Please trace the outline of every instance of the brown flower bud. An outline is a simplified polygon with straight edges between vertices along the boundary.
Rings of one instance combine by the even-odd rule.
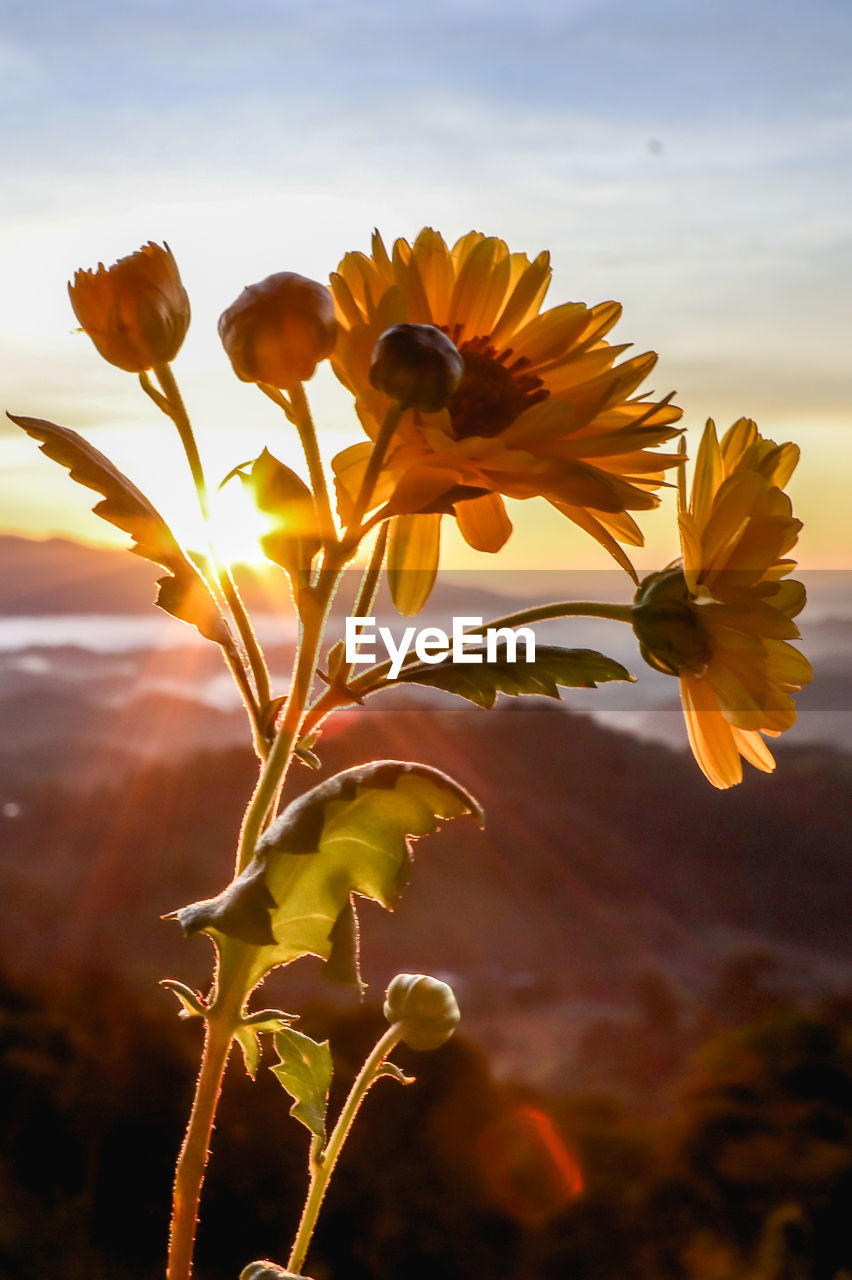
[[[459,1009],[452,989],[445,983],[432,977],[420,974],[401,974],[396,976],[387,989],[383,1015],[390,1024],[400,1024],[401,1037],[408,1046],[416,1050],[431,1050],[439,1047],[451,1037],[460,1019]]]
[[[149,242],[136,252],[119,260],[107,270],[100,263],[96,271],[78,270],[68,287],[72,306],[82,328],[89,335],[100,354],[110,363],[128,372],[139,373],[173,360],[181,347],[190,322],[190,305],[173,256],[168,247]]]
[[[369,377],[372,385],[403,405],[427,412],[438,412],[461,383],[464,371],[463,358],[451,340],[439,329],[430,325],[402,323],[391,327],[382,334],[374,347]]]
[[[334,348],[337,335],[337,324],[331,292],[326,286],[291,272],[280,272],[246,288],[220,318],[218,328],[220,337],[237,375],[242,381],[264,383],[280,388],[286,388],[311,378],[318,362],[326,358]]]

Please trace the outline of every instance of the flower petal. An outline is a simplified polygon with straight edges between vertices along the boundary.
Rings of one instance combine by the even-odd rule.
[[[727,789],[742,782],[742,767],[732,728],[724,719],[712,691],[700,679],[690,676],[681,676],[680,684],[682,701],[689,741],[697,763],[713,786],[719,789]]]
[[[502,499],[499,494],[491,493],[481,497],[456,503],[455,512],[460,531],[466,542],[476,550],[492,553],[499,551],[508,539],[512,531],[512,525],[507,513]]]
[[[389,541],[387,569],[389,586],[394,605],[401,614],[410,617],[420,612],[430,596],[438,572],[441,514],[399,516],[393,519]]]

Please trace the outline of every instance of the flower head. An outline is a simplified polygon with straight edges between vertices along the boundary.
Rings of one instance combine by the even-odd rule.
[[[649,577],[642,583],[634,604],[633,623],[644,658],[657,669],[678,676],[690,744],[699,766],[714,786],[725,789],[742,781],[741,757],[765,772],[773,771],[775,762],[761,735],[776,736],[792,726],[797,715],[791,695],[813,678],[809,662],[788,642],[800,635],[793,619],[806,603],[803,585],[785,578],[796,563],[787,558],[801,527],[783,490],[798,461],[798,447],[763,439],[752,420],[739,419],[719,443],[712,420],[707,424],[698,454],[689,505],[679,513],[683,565]]]
[[[376,232],[371,255],[348,253],[330,280],[342,331],[331,362],[339,378],[353,392],[364,429],[374,438],[390,404],[386,394],[370,382],[371,355],[380,333],[397,324],[431,325],[446,333],[465,360],[463,378],[443,409],[430,413],[408,411],[397,429],[374,494],[374,505],[385,502],[387,514],[453,513],[467,542],[478,550],[497,552],[512,531],[502,498],[544,497],[598,540],[632,573],[620,542],[642,545],[642,536],[629,512],[655,507],[664,469],[676,460],[653,451],[674,435],[680,409],[632,395],[657,360],[651,353],[614,364],[623,349],[603,340],[621,312],[614,302],[592,307],[573,302],[540,313],[551,272],[546,252],[531,261],[523,254],[511,253],[504,242],[472,231],[450,249],[439,234],[427,227],[412,244],[398,239],[390,255]],[[343,514],[359,488],[371,447],[367,441],[345,450],[334,460]]]
[[[174,257],[168,247],[149,242],[136,252],[119,260],[108,269],[99,263],[97,270],[78,270],[68,288],[75,315],[101,355],[109,362],[126,371],[140,373],[173,360],[181,347],[190,322],[190,306]]]
[[[219,335],[237,376],[243,381],[265,383],[278,388],[286,388],[311,378],[318,362],[327,357],[333,348],[337,337],[337,326],[331,294],[326,286],[292,272],[280,272],[244,289],[234,303],[223,312],[218,323]]]

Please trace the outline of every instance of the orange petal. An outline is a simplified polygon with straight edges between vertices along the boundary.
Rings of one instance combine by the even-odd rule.
[[[723,717],[713,693],[702,680],[689,676],[682,676],[680,682],[682,702],[690,744],[697,763],[713,786],[719,789],[726,789],[742,782],[742,767],[732,728]]]
[[[491,493],[478,498],[467,500],[457,503],[454,509],[459,528],[468,545],[479,551],[494,553],[500,550],[508,539],[512,531],[512,525],[506,512],[504,503],[499,494]]]
[[[743,730],[732,727],[735,744],[740,754],[751,764],[756,768],[764,772],[773,772],[775,768],[775,760],[760,734],[756,732]]]
[[[410,617],[420,612],[430,596],[438,571],[440,543],[440,514],[396,516],[392,522],[388,552],[388,582],[394,605],[401,614]]]

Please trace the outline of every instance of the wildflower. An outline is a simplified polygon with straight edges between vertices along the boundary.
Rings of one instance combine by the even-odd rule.
[[[798,447],[763,439],[753,421],[740,418],[718,442],[713,421],[708,421],[698,454],[689,506],[678,513],[683,563],[645,579],[636,597],[632,620],[644,658],[657,669],[679,677],[689,741],[698,764],[714,787],[725,789],[742,781],[742,757],[764,772],[773,771],[776,762],[761,735],[777,736],[795,723],[796,711],[791,695],[812,679],[810,663],[788,642],[800,635],[793,619],[805,605],[805,587],[785,577],[796,565],[786,555],[795,546],[801,526],[783,489],[798,462]]]
[[[286,388],[311,378],[318,362],[326,358],[334,347],[337,331],[332,297],[326,286],[291,272],[280,272],[244,289],[232,305],[219,317],[218,332],[235,372],[242,381],[264,383],[280,388]]]
[[[78,270],[68,288],[75,315],[101,355],[110,363],[129,372],[139,373],[173,360],[181,347],[190,322],[190,304],[170,248],[150,242],[132,254],[119,260],[106,270],[101,262],[96,270]]]
[[[411,245],[400,238],[389,256],[377,232],[370,256],[348,253],[330,280],[342,331],[331,362],[338,377],[353,392],[364,429],[374,439],[390,405],[385,392],[370,383],[371,354],[380,335],[391,326],[407,323],[431,325],[446,333],[464,358],[464,376],[444,407],[436,412],[410,411],[403,416],[388,452],[372,499],[389,515],[419,516],[434,524],[434,513],[453,513],[467,542],[476,549],[496,553],[512,532],[503,499],[542,496],[593,536],[632,574],[632,568],[619,542],[641,545],[642,536],[629,512],[657,506],[655,491],[673,460],[652,450],[672,436],[681,411],[668,403],[630,397],[656,362],[652,352],[612,366],[622,350],[603,341],[621,312],[614,302],[592,307],[570,303],[539,313],[550,278],[549,256],[543,252],[532,262],[523,254],[511,253],[504,242],[472,231],[449,249],[440,235],[426,227]],[[345,517],[360,487],[371,445],[367,441],[344,450],[334,461],[342,512]],[[416,538],[408,528],[407,543],[422,553],[425,544],[437,555],[437,537]]]

